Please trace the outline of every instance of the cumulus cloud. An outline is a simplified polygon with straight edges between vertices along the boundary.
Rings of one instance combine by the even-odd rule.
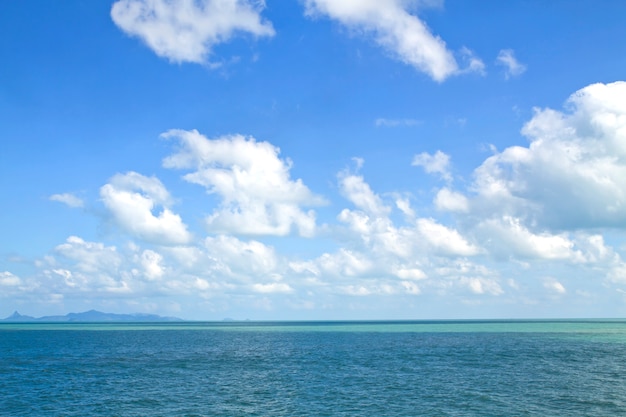
[[[8,271],[2,271],[4,272],[0,272],[0,286],[9,287],[16,287],[20,285],[21,284],[21,280],[19,277]]]
[[[129,283],[129,274],[124,273],[123,268],[126,259],[115,246],[107,246],[103,243],[86,241],[76,236],[69,236],[65,243],[58,245],[54,251],[57,258],[52,262],[53,266],[43,272],[51,281],[52,288],[82,292],[94,291],[115,294],[127,294],[132,292]]]
[[[433,35],[425,23],[409,11],[410,6],[415,6],[420,2],[413,1],[391,0],[344,0],[340,1],[332,0],[305,0],[306,14],[310,16],[327,16],[356,31],[373,35],[376,42],[400,60],[427,74],[433,79],[440,82],[450,76],[459,72],[458,64],[452,53],[448,50],[444,41],[440,37]],[[470,60],[470,66],[474,69],[480,69],[475,59],[474,63]]]
[[[609,84],[593,84],[578,91],[568,99],[566,113],[550,109],[536,109],[533,118],[523,127],[522,132],[530,141],[529,147],[513,146],[488,158],[475,170],[472,191],[477,193],[484,210],[524,219],[537,228],[566,230],[608,227],[623,229],[626,225],[626,102],[623,98],[626,94],[626,82],[617,82]]]
[[[124,174],[118,174],[111,178],[110,182],[100,188],[100,195],[104,204],[112,215],[116,223],[125,231],[135,237],[153,243],[169,245],[185,244],[190,241],[191,236],[179,215],[173,213],[168,207],[172,201],[168,191],[158,178],[144,176],[135,172],[131,172]],[[158,215],[154,215],[153,211],[158,205],[162,208]]]
[[[80,208],[84,206],[84,201],[78,197],[72,194],[68,193],[61,194],[55,194],[50,196],[49,198],[51,201],[55,201],[60,202],[74,208]]]
[[[547,232],[534,233],[522,224],[521,219],[505,216],[500,219],[489,219],[482,222],[477,226],[477,230],[484,239],[492,255],[503,257],[510,255],[525,258],[561,260],[569,260],[575,262],[583,262],[584,258],[581,252],[574,249],[575,243],[565,234],[554,235]]]
[[[522,74],[526,70],[526,66],[518,62],[512,49],[503,49],[505,50],[500,50],[496,60],[497,63],[505,68],[505,78],[508,79]]]
[[[59,245],[55,248],[55,252],[70,260],[77,261],[77,268],[81,271],[87,273],[93,273],[104,270],[111,271],[116,271],[122,261],[122,259],[115,246],[106,246],[102,243],[96,242],[88,242],[77,236],[69,236],[65,243]]]
[[[135,262],[141,266],[141,272],[145,278],[151,281],[153,280],[157,280],[163,277],[165,270],[163,263],[163,256],[159,253],[152,250],[145,250],[141,252],[141,254],[135,256]]]
[[[431,219],[422,218],[417,220],[417,229],[422,239],[428,242],[431,247],[437,252],[455,256],[472,256],[480,253],[480,249],[466,240],[457,230],[449,228]]]
[[[242,241],[232,236],[220,235],[218,236],[205,238],[204,245],[207,254],[214,263],[215,270],[229,276],[239,277],[245,280],[255,279],[261,277],[266,277],[272,275],[278,278],[277,271],[278,259],[273,248],[255,240]]]
[[[367,213],[377,216],[383,216],[389,213],[390,209],[388,206],[384,205],[380,197],[373,192],[369,186],[364,180],[362,176],[349,174],[346,172],[342,172],[339,176],[339,184],[342,194],[358,208]]]
[[[441,188],[437,193],[434,200],[435,207],[439,210],[445,211],[456,212],[465,212],[469,211],[469,200],[462,194],[458,192],[453,191],[447,188]]]
[[[305,211],[301,207],[325,204],[324,199],[312,193],[300,179],[292,180],[290,176],[291,161],[279,158],[280,149],[267,142],[257,142],[254,138],[238,135],[224,136],[210,140],[196,131],[170,130],[162,136],[177,140],[179,148],[176,153],[164,159],[163,165],[168,168],[194,170],[183,177],[186,181],[204,186],[208,193],[219,195],[222,199],[221,206],[212,213],[206,220],[209,230],[218,233],[233,233],[255,235],[289,235],[295,228],[301,236],[313,236],[316,228],[315,212],[311,210]]]
[[[238,33],[247,34],[257,37],[273,36],[275,32],[270,22],[263,20],[260,15],[265,6],[264,1],[238,0],[119,0],[112,5],[111,16],[116,25],[128,34],[139,38],[159,56],[178,63],[184,62],[205,63],[209,57],[213,46],[226,42]]]
[[[482,249],[469,241],[457,229],[442,224],[430,218],[416,218],[406,199],[392,195],[397,209],[406,216],[404,225],[396,225],[391,217],[393,206],[386,203],[382,197],[374,192],[362,176],[343,171],[338,175],[339,189],[342,194],[355,207],[343,209],[336,218],[348,228],[343,230],[344,246],[331,253],[325,253],[318,257],[307,261],[291,261],[288,266],[294,274],[315,279],[316,283],[328,286],[333,291],[354,296],[406,294],[418,295],[424,293],[424,288],[434,288],[438,291],[449,291],[455,289],[461,292],[490,295],[499,295],[502,291],[494,275],[478,268],[453,268],[455,273],[440,273],[459,258],[473,257],[483,253]]]
[[[452,181],[452,176],[449,170],[450,162],[450,156],[438,150],[435,154],[432,155],[426,152],[414,156],[412,163],[413,166],[421,166],[424,170],[426,172],[430,174],[439,174],[441,178],[447,181]]]

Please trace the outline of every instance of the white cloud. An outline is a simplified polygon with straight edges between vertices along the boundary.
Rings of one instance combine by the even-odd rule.
[[[325,274],[335,277],[352,277],[365,275],[371,271],[374,266],[373,261],[363,254],[347,249],[342,248],[334,254],[325,253],[315,260],[313,264],[308,264],[306,268],[307,272],[317,275]]]
[[[585,261],[581,252],[574,249],[574,242],[565,234],[554,235],[547,232],[539,233],[533,233],[524,226],[520,219],[506,216],[501,219],[489,219],[482,222],[476,227],[492,254],[501,257],[507,257],[511,255],[524,258],[563,260],[578,262]]]
[[[62,194],[55,194],[50,196],[49,198],[51,201],[55,201],[63,203],[71,207],[76,208],[80,208],[84,206],[84,201],[78,197],[72,194],[68,193],[64,193]]]
[[[58,245],[54,252],[58,257],[53,263],[64,265],[43,270],[44,275],[48,277],[50,288],[65,292],[69,291],[84,292],[103,292],[111,294],[128,294],[133,292],[129,281],[131,273],[124,270],[125,256],[119,252],[115,246],[108,246],[98,242],[88,242],[77,236],[70,236],[65,243]]]
[[[179,215],[173,213],[168,207],[171,203],[171,197],[162,183],[155,177],[146,177],[134,172],[130,172],[126,174],[116,174],[110,181],[99,190],[103,202],[111,213],[115,221],[123,230],[140,239],[153,243],[169,245],[185,244],[190,241],[191,236]],[[162,210],[156,216],[152,213],[156,206],[162,206]]]
[[[440,82],[459,71],[458,65],[452,53],[447,49],[444,41],[439,37],[433,35],[427,25],[416,16],[409,13],[408,6],[418,3],[414,1],[390,0],[305,0],[306,14],[310,16],[324,15],[336,20],[351,29],[373,35],[376,42],[400,60],[427,74],[435,80]]]
[[[111,16],[116,25],[129,35],[138,37],[159,56],[178,63],[184,62],[203,63],[208,60],[213,46],[226,42],[237,33],[249,34],[256,37],[271,36],[275,33],[271,23],[263,20],[259,13],[265,6],[264,1],[234,0],[120,0],[112,5]]]
[[[430,174],[436,173],[440,175],[443,180],[452,181],[452,176],[449,171],[450,161],[450,156],[438,150],[433,156],[425,152],[414,156],[412,163],[413,166],[419,166],[423,167],[424,171]]]
[[[461,213],[469,211],[469,202],[467,198],[462,194],[451,190],[447,188],[443,188],[438,191],[434,200],[435,207],[439,210],[445,211],[456,212],[461,212]]]
[[[420,125],[422,121],[415,119],[410,118],[404,119],[396,119],[380,118],[375,119],[375,127],[398,127],[405,126],[407,127]]]
[[[517,61],[514,54],[514,51],[510,49],[503,49],[505,50],[500,50],[496,60],[497,63],[505,67],[505,78],[508,79],[522,74],[526,70],[526,66]]]
[[[463,238],[457,230],[449,228],[436,222],[432,219],[427,219],[423,218],[417,220],[417,229],[422,237],[436,252],[454,256],[472,256],[481,253],[480,249]]]
[[[626,223],[626,102],[623,98],[626,94],[626,82],[617,82],[610,84],[593,84],[578,91],[569,98],[567,105],[569,112],[564,113],[549,109],[536,110],[534,116],[521,131],[530,141],[529,147],[513,146],[488,158],[475,172],[473,191],[478,192],[483,209],[516,217],[524,217],[538,228],[567,229],[582,229],[603,227],[624,228]]]
[[[252,285],[253,291],[264,294],[277,293],[281,293],[283,294],[288,293],[292,293],[294,290],[288,284],[282,283],[272,283],[264,284],[258,283]]]
[[[152,250],[144,250],[141,254],[135,257],[137,263],[141,264],[143,275],[149,280],[157,280],[163,277],[165,270],[163,264],[163,256],[160,254]]]
[[[498,282],[492,279],[488,279],[480,277],[461,277],[460,280],[461,284],[468,287],[472,293],[477,294],[485,294],[485,293],[497,296],[503,293],[502,289]]]
[[[214,269],[219,273],[240,278],[247,281],[269,276],[276,276],[278,264],[278,260],[273,248],[255,240],[243,241],[231,236],[220,235],[216,237],[209,237],[205,239],[204,244],[207,254],[214,263]]]
[[[221,206],[206,219],[209,230],[218,233],[234,233],[256,235],[289,235],[295,227],[301,236],[313,236],[316,228],[315,211],[304,211],[300,206],[311,206],[324,204],[324,199],[313,194],[300,179],[292,180],[290,176],[291,161],[279,159],[280,149],[267,142],[258,142],[253,138],[249,138],[239,135],[225,136],[210,140],[196,131],[170,130],[163,137],[176,139],[180,145],[179,151],[163,160],[163,165],[168,168],[196,170],[183,176],[186,181],[204,186],[210,194],[218,194],[222,199]]]
[[[415,213],[414,211],[411,207],[409,200],[405,198],[396,198],[395,203],[397,208],[401,211],[407,216],[410,217],[414,217]]]
[[[554,279],[550,278],[546,279],[545,279],[543,284],[545,288],[549,290],[558,294],[562,294],[566,293],[566,289],[561,283]]]
[[[65,243],[59,245],[55,248],[55,252],[66,258],[77,262],[76,265],[77,269],[84,273],[91,274],[101,271],[108,271],[113,273],[117,271],[122,262],[122,258],[118,252],[115,246],[106,246],[102,243],[96,242],[88,242],[77,236],[69,236]]]
[[[408,268],[402,267],[397,269],[394,273],[398,277],[407,280],[422,280],[427,278],[427,276],[421,269],[415,268]]]
[[[21,282],[20,278],[8,271],[2,271],[4,272],[0,272],[0,286],[11,287],[15,287],[20,286]]]
[[[362,176],[353,175],[343,172],[339,176],[339,184],[341,193],[358,208],[369,214],[376,216],[385,216],[390,212],[390,208],[383,203],[379,196],[375,194],[364,180]]]
[[[486,67],[483,61],[476,56],[474,52],[464,46],[460,51],[461,58],[466,62],[466,68],[459,72],[466,73],[470,73],[474,72],[484,76],[486,73]]]

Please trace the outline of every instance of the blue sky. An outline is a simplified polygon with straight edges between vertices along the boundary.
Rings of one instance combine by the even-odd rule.
[[[3,213],[0,219],[0,317],[18,311],[36,316],[87,310],[158,313],[192,319],[374,319],[556,317],[622,317],[626,315],[626,75],[626,3],[611,1],[559,1],[317,0],[287,1],[215,0],[122,0],[118,1],[0,2],[0,127],[0,179]]]

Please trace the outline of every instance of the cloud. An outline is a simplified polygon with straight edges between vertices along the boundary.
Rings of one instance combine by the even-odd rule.
[[[292,293],[294,290],[288,284],[282,283],[274,283],[262,284],[259,283],[252,285],[253,291],[264,294],[279,293],[285,294],[286,293]]]
[[[67,193],[61,194],[55,194],[50,196],[49,198],[51,201],[55,201],[63,203],[70,207],[77,208],[82,208],[84,205],[84,201],[78,197],[74,196],[73,194]]]
[[[505,216],[500,219],[489,219],[481,222],[476,228],[493,256],[506,258],[509,254],[518,257],[536,259],[567,260],[574,262],[583,262],[584,258],[581,252],[574,249],[574,242],[565,234],[554,235],[547,232],[534,233],[522,224],[521,219]]]
[[[434,200],[435,207],[439,210],[445,211],[456,212],[461,212],[461,213],[469,211],[469,200],[462,194],[458,192],[453,191],[447,188],[443,188],[438,191]]]
[[[144,277],[150,281],[155,280],[162,278],[165,272],[165,269],[163,265],[163,256],[159,253],[152,250],[143,250],[140,255],[135,255],[135,262],[141,266],[141,272]]]
[[[626,94],[626,81],[607,84],[593,84],[578,91],[567,100],[567,113],[549,109],[536,109],[533,118],[523,127],[522,132],[530,141],[529,147],[512,146],[488,158],[474,171],[474,181],[471,190],[478,194],[476,205],[483,214],[487,212],[519,218],[539,229],[576,230],[595,228],[614,228],[623,229],[626,224],[626,103],[623,98]]]
[[[187,62],[198,63],[206,63],[214,46],[229,41],[236,33],[245,33],[256,37],[273,36],[275,32],[270,22],[264,21],[259,14],[265,6],[264,1],[234,0],[119,0],[111,7],[111,16],[116,25],[128,34],[139,38],[159,56],[177,63]]]
[[[486,75],[486,67],[483,61],[475,55],[476,54],[467,47],[463,47],[460,51],[460,55],[463,61],[465,61],[466,65],[465,69],[458,71],[461,73],[477,73],[482,76]]]
[[[76,236],[69,236],[65,243],[59,245],[54,249],[55,257],[49,260],[53,264],[42,271],[48,280],[49,289],[63,293],[72,292],[78,293],[93,292],[104,292],[112,294],[128,294],[133,292],[131,288],[131,274],[123,268],[126,262],[125,256],[119,252],[115,246],[107,246],[103,243],[86,241]]]
[[[390,209],[388,206],[385,206],[379,196],[375,194],[364,180],[362,176],[352,175],[345,172],[339,173],[339,185],[342,195],[354,204],[358,208],[367,213],[377,216],[383,216],[389,213]]]
[[[375,127],[400,127],[405,126],[407,127],[420,125],[422,123],[420,120],[408,118],[409,119],[397,119],[377,118],[375,121]]]
[[[226,276],[235,277],[246,282],[270,276],[278,277],[278,268],[279,262],[273,248],[255,240],[243,241],[231,236],[219,235],[219,236],[206,238],[204,242],[204,247],[208,256],[214,264],[213,269],[220,274]]]
[[[434,36],[424,22],[416,16],[409,13],[407,6],[419,3],[414,1],[388,0],[344,0],[340,1],[332,0],[305,0],[307,16],[327,16],[356,31],[372,34],[378,44],[402,61],[429,75],[434,80],[440,82],[459,72],[458,65],[452,53],[447,49],[444,41],[439,36]]]
[[[20,285],[21,285],[21,279],[15,275],[8,271],[2,271],[4,272],[0,272],[0,286],[7,287],[16,287]]]
[[[503,49],[505,50],[500,50],[496,60],[498,64],[505,67],[505,78],[508,79],[512,77],[518,76],[526,71],[526,66],[517,61],[515,57],[513,49]]]
[[[254,138],[238,135],[224,136],[210,140],[196,131],[170,130],[161,136],[177,140],[179,148],[176,153],[164,159],[163,164],[166,168],[194,170],[183,177],[186,181],[204,186],[208,193],[219,195],[222,199],[221,205],[205,220],[210,231],[218,233],[230,233],[254,235],[288,235],[296,228],[301,236],[313,237],[316,227],[315,211],[303,211],[302,206],[313,206],[325,204],[325,200],[311,192],[300,179],[292,180],[290,176],[291,161],[279,159],[280,149],[267,142],[257,142]]]
[[[548,278],[544,280],[543,286],[550,291],[558,294],[562,294],[566,293],[566,289],[561,283],[556,280],[552,278]]]
[[[106,246],[102,243],[94,242],[88,242],[77,236],[69,236],[65,243],[59,245],[55,248],[55,252],[70,260],[77,261],[76,267],[82,272],[89,274],[95,273],[99,271],[116,271],[122,263],[122,258],[119,254],[115,246]]]
[[[480,249],[466,240],[458,231],[447,227],[438,223],[432,219],[427,219],[423,218],[417,220],[417,229],[422,239],[428,242],[435,252],[455,256],[472,256],[480,253]]]
[[[135,237],[148,242],[167,245],[178,245],[188,243],[191,239],[191,234],[187,231],[187,227],[182,221],[179,215],[173,213],[168,207],[171,203],[171,197],[162,183],[155,177],[147,177],[135,172],[131,172],[124,174],[116,174],[110,181],[100,189],[100,195],[104,204],[112,215],[115,222],[126,232]],[[154,215],[153,210],[158,206],[163,207],[158,215]]]
[[[412,164],[414,166],[420,166],[424,168],[424,171],[431,174],[436,173],[440,174],[441,178],[447,181],[451,181],[452,177],[449,171],[450,160],[450,156],[438,150],[433,156],[425,152],[414,156]]]

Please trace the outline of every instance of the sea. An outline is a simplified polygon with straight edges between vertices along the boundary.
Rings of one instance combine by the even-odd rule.
[[[0,323],[0,416],[626,416],[626,320],[495,321],[462,321],[291,322],[75,323]]]

